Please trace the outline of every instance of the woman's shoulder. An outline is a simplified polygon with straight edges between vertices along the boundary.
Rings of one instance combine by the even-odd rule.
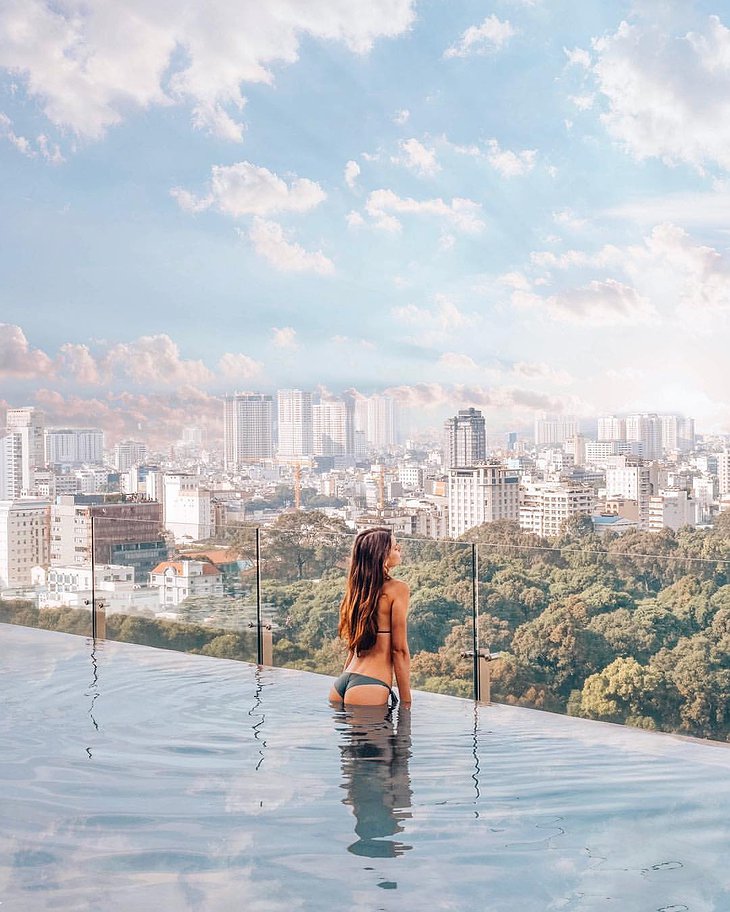
[[[392,598],[408,596],[410,592],[408,584],[402,580],[394,578],[387,579],[383,586],[382,593]]]

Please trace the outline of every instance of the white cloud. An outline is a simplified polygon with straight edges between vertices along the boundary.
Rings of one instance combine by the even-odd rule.
[[[579,217],[570,209],[566,208],[552,213],[553,220],[556,225],[574,231],[583,231],[588,225],[588,220]]]
[[[34,143],[26,137],[19,135],[14,131],[12,120],[5,114],[0,111],[0,136],[5,138],[19,151],[24,155],[30,158],[40,157],[52,164],[60,164],[65,160],[57,143],[50,142],[44,134],[40,134]]]
[[[355,160],[351,160],[346,163],[344,171],[344,179],[348,187],[353,188],[355,187],[356,181],[361,172],[359,164]]]
[[[53,374],[54,370],[53,360],[42,350],[31,348],[21,327],[13,324],[0,323],[0,376],[20,378],[35,378]]]
[[[391,190],[381,189],[370,193],[365,208],[377,227],[387,231],[399,231],[402,225],[392,212],[400,215],[407,214],[435,216],[451,225],[456,230],[465,233],[477,233],[483,229],[484,223],[481,217],[481,205],[471,200],[460,198],[453,198],[449,204],[440,198],[418,201],[411,198],[401,198]]]
[[[434,150],[428,148],[415,138],[399,142],[400,155],[392,158],[393,163],[401,164],[420,176],[429,177],[434,175],[441,170]]]
[[[349,228],[355,228],[363,225],[365,221],[361,214],[355,210],[349,212],[346,216],[347,224]]]
[[[672,35],[655,24],[622,22],[616,32],[593,42],[597,58],[593,70],[597,86],[609,105],[603,120],[609,132],[638,160],[656,157],[670,164],[686,163],[701,171],[707,166],[716,165],[730,171],[730,33],[717,16],[710,16],[700,29],[681,35]]]
[[[60,347],[57,363],[59,375],[64,378],[69,375],[81,385],[95,385],[102,382],[102,374],[99,364],[86,345],[71,343],[66,343]]]
[[[283,349],[296,350],[298,346],[296,339],[297,333],[292,327],[272,328],[272,341],[275,346]]]
[[[496,139],[491,139],[488,143],[487,157],[490,164],[504,177],[511,177],[523,175],[530,172],[534,167],[536,155],[536,150],[525,150],[517,152],[502,149]]]
[[[218,365],[218,369],[225,379],[234,382],[242,380],[247,380],[259,376],[262,369],[262,363],[242,353],[225,353],[220,359]]]
[[[614,218],[624,218],[643,224],[655,225],[664,221],[686,226],[698,225],[704,228],[713,227],[727,228],[730,209],[730,190],[721,186],[712,191],[700,192],[681,192],[651,197],[638,198],[605,210],[605,215]]]
[[[467,313],[460,309],[452,299],[445,295],[437,294],[434,298],[433,305],[429,307],[412,304],[393,307],[390,314],[395,321],[411,328],[410,341],[420,345],[437,346],[442,345],[445,337],[457,335],[478,323],[478,314]]]
[[[578,110],[584,111],[589,110],[593,107],[595,100],[595,95],[592,93],[585,93],[578,95],[573,95],[569,96],[569,101],[571,101]]]
[[[443,58],[465,57],[475,54],[483,54],[501,50],[517,32],[509,21],[502,21],[492,14],[485,19],[481,25],[468,27],[457,41],[444,51]]]
[[[242,127],[230,116],[244,106],[243,83],[273,83],[273,65],[296,62],[302,36],[343,42],[355,53],[366,53],[376,39],[401,34],[414,20],[414,0],[373,0],[367,3],[333,3],[328,0],[310,0],[296,5],[284,0],[237,4],[222,0],[179,6],[169,2],[149,3],[135,0],[125,3],[103,0],[90,4],[72,0],[61,5],[39,0],[9,0],[0,11],[0,65],[23,80],[28,93],[39,100],[46,116],[54,125],[91,139],[100,138],[109,127],[119,123],[131,111],[182,102],[191,106],[196,124],[228,139],[240,140]]]
[[[584,286],[559,292],[546,299],[545,303],[552,316],[559,320],[588,324],[596,326],[648,324],[656,315],[656,311],[647,298],[640,295],[636,289],[614,279],[610,278],[602,281],[594,280]]]
[[[560,413],[566,410],[566,404],[563,400],[543,393],[514,388],[469,386],[461,384],[445,385],[434,383],[421,383],[412,385],[402,385],[391,387],[385,390],[386,394],[392,396],[404,406],[418,409],[429,408],[448,409],[470,406],[486,408],[501,408],[528,413],[536,411],[547,411],[553,413]]]
[[[565,386],[572,382],[572,377],[567,371],[559,369],[555,369],[543,362],[517,362],[512,366],[511,371],[513,374],[525,380],[533,380],[543,382],[548,382],[557,385]]]
[[[295,178],[288,183],[266,167],[257,166],[247,161],[243,161],[230,166],[213,166],[209,192],[204,197],[197,197],[188,191],[180,188],[174,189],[170,192],[184,210],[195,212],[201,211],[212,207],[234,217],[249,215],[266,215],[279,212],[306,212],[319,205],[327,196],[319,184],[306,178]]]
[[[563,48],[565,54],[567,58],[567,66],[578,66],[587,69],[591,67],[592,62],[590,53],[584,49],[576,47],[571,50],[566,48]]]
[[[438,362],[439,366],[456,371],[473,371],[478,370],[478,366],[474,360],[466,354],[453,352],[446,352],[440,356]]]
[[[179,347],[166,333],[148,336],[143,336],[129,343],[118,343],[110,349],[105,359],[106,365],[140,385],[176,385],[195,386],[207,383],[213,379],[211,371],[200,360],[186,360],[181,357]]]
[[[403,125],[409,120],[410,116],[410,111],[407,109],[403,109],[396,111],[392,118],[394,123],[398,125]]]
[[[255,250],[277,269],[290,272],[312,272],[322,275],[332,274],[335,270],[334,263],[320,251],[309,252],[298,243],[287,240],[283,227],[278,223],[255,217],[248,234]]]

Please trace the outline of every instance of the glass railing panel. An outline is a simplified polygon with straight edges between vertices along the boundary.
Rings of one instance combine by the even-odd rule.
[[[79,527],[76,535],[74,561],[69,567],[58,567],[51,561],[56,535],[51,520],[51,506],[49,501],[38,498],[30,498],[3,502],[2,522],[6,530],[0,567],[0,623],[14,624],[88,636],[92,634],[92,617],[90,595],[90,582],[91,574],[88,525]]]
[[[351,533],[327,531],[321,518],[307,520],[307,514],[300,514],[301,530],[274,526],[262,530],[262,616],[273,637],[273,662],[277,664],[333,676],[341,673],[346,657],[346,650],[337,633],[340,605],[345,589],[349,556],[355,536]],[[411,591],[409,618],[409,644],[412,657],[411,677],[413,688],[464,696],[473,695],[473,632],[472,617],[473,596],[471,546],[461,543],[414,539],[399,536],[403,561],[393,574],[408,583]]]
[[[607,540],[588,533],[554,542],[514,532],[498,536],[496,530],[485,529],[472,535],[479,540],[479,624],[481,645],[499,656],[490,663],[492,699],[591,718],[723,740],[730,739],[730,540],[720,531],[632,532]]]
[[[256,662],[257,657],[255,529],[243,526],[226,526],[207,539],[196,541],[188,535],[177,541],[161,524],[140,520],[95,520],[96,616],[97,635],[102,638],[225,658]]]

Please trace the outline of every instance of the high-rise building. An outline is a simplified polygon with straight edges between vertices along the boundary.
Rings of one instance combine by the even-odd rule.
[[[606,464],[606,498],[618,497],[635,501],[638,506],[639,521],[641,525],[647,525],[649,517],[649,501],[654,492],[655,479],[652,474],[652,468],[636,457],[622,456],[607,457]]]
[[[581,485],[539,482],[520,484],[520,509],[519,520],[521,528],[545,537],[555,536],[560,533],[562,523],[571,516],[576,515],[590,516],[594,510],[596,501],[595,490],[591,485]]]
[[[354,422],[353,407],[351,403],[340,400],[326,400],[312,406],[313,432],[313,454],[317,456],[354,455]]]
[[[310,392],[294,389],[278,390],[277,401],[278,455],[284,457],[298,457],[311,455],[313,450],[313,425],[312,396]]]
[[[129,440],[118,443],[115,447],[113,457],[114,464],[119,472],[126,472],[131,468],[145,462],[147,458],[147,446],[143,443],[136,441]]]
[[[164,494],[163,513],[165,527],[172,533],[176,542],[197,541],[209,538],[212,532],[211,519],[211,494],[209,490],[201,486],[199,476],[185,473],[175,473],[164,475]]]
[[[648,460],[660,459],[663,451],[662,436],[662,420],[658,414],[637,414],[626,417],[626,441],[641,443],[642,457]]]
[[[367,401],[367,439],[370,445],[379,451],[392,449],[398,442],[399,437],[398,418],[398,409],[396,401],[391,397],[383,395],[373,395]]]
[[[551,416],[544,415],[535,417],[535,443],[537,447],[564,443],[567,440],[573,438],[580,433],[579,419],[574,416]]]
[[[70,464],[103,464],[104,435],[102,430],[94,428],[90,429],[66,428],[47,428],[45,432],[45,462],[48,466]]]
[[[95,564],[133,565],[136,578],[144,580],[155,565],[168,557],[163,531],[163,510],[161,502],[149,501],[106,502],[102,495],[59,496],[56,503],[51,506],[51,534],[50,561],[52,566],[90,566],[92,558],[92,518],[93,522],[93,550]]]
[[[36,566],[47,566],[49,557],[49,514],[50,502],[46,500],[25,498],[20,500],[0,500],[0,589],[31,586],[31,569]]]
[[[449,537],[456,538],[470,528],[489,522],[502,519],[519,521],[519,477],[505,466],[498,463],[490,463],[485,465],[466,468],[453,468],[448,470],[448,519]]]
[[[724,449],[717,457],[719,488],[719,495],[730,493],[730,449]]]
[[[689,452],[694,449],[695,441],[694,419],[672,414],[673,415],[661,415],[660,419],[662,431],[662,447],[664,451]]]
[[[273,437],[273,397],[269,395],[251,393],[228,396],[224,398],[224,462],[226,470],[234,471],[246,464],[272,459],[274,454]]]
[[[625,418],[614,416],[604,416],[598,418],[597,425],[597,437],[598,441],[626,441],[626,422]]]
[[[16,433],[20,435],[21,445],[21,457],[22,491],[25,496],[35,493],[34,470],[43,468],[45,464],[44,437],[45,418],[43,412],[33,407],[8,408],[6,420],[7,433]]]
[[[475,466],[485,462],[487,457],[486,440],[486,423],[481,411],[473,408],[459,410],[456,416],[446,420],[444,427],[444,464],[446,468]]]
[[[21,433],[16,431],[10,431],[0,438],[0,500],[12,500],[19,499],[23,492],[23,441]]]

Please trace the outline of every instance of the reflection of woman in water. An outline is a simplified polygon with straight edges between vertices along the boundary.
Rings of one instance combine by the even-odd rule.
[[[342,788],[347,792],[343,803],[352,807],[356,819],[355,830],[358,840],[347,848],[356,855],[373,858],[397,857],[412,847],[400,842],[383,838],[403,831],[402,821],[410,818],[411,794],[408,761],[411,755],[410,709],[402,706],[398,714],[398,726],[394,728],[391,713],[385,711],[384,707],[358,706],[348,712],[344,724],[341,746],[343,783]]]
[[[390,699],[397,702],[392,686],[394,672],[401,701],[410,706],[410,656],[407,639],[407,617],[409,590],[405,582],[390,577],[390,570],[401,562],[400,548],[390,529],[377,527],[365,530],[357,535],[353,546],[346,591],[340,607],[339,633],[348,645],[349,653],[343,672],[335,681],[330,693],[331,702],[356,706],[376,706],[385,704]]]

